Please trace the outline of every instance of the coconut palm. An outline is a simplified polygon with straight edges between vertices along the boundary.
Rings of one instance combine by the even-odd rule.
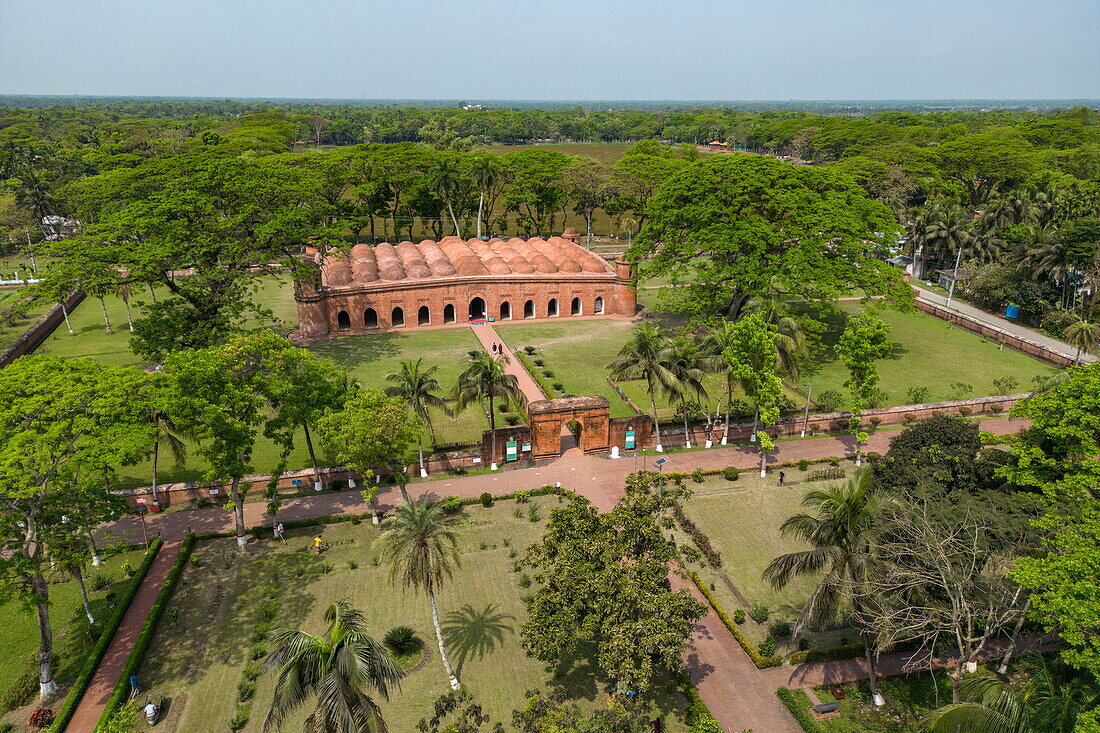
[[[794,536],[810,545],[811,549],[782,555],[774,559],[762,573],[762,578],[779,591],[797,576],[822,574],[818,585],[806,600],[796,622],[794,636],[810,621],[832,618],[839,621],[852,609],[860,616],[862,595],[866,586],[872,560],[872,541],[876,533],[876,519],[880,514],[882,502],[873,492],[869,466],[857,469],[845,484],[810,490],[803,499],[802,506],[816,511],[813,515],[803,512],[790,517],[780,527],[783,536]],[[861,630],[865,643],[865,659],[868,666],[871,690],[875,695],[879,694],[869,637]]]
[[[130,305],[130,299],[133,294],[133,285],[129,282],[120,280],[115,287],[115,294],[123,301],[126,313],[130,333],[134,331],[132,316]]]
[[[265,660],[267,666],[278,671],[273,698],[263,724],[263,731],[277,730],[289,715],[315,697],[313,712],[306,719],[304,729],[307,733],[384,733],[387,729],[378,705],[369,694],[374,691],[385,699],[399,685],[403,672],[384,647],[367,633],[364,615],[342,600],[328,606],[324,614],[328,627],[324,635],[316,636],[293,629],[274,629],[269,636],[269,652]]]
[[[479,192],[479,197],[477,217],[477,237],[482,238],[482,221],[486,192],[497,184],[502,174],[501,170],[492,156],[488,155],[476,155],[471,163],[470,172],[472,182]]]
[[[730,321],[723,320],[708,332],[703,341],[703,347],[707,355],[705,366],[710,371],[723,374],[726,387],[725,426],[721,444],[726,445],[730,427],[730,409],[732,404],[734,387],[737,382],[737,378],[733,371],[729,369],[725,355],[726,351],[735,347],[736,335],[734,324]]]
[[[659,326],[649,323],[642,323],[634,327],[630,338],[619,352],[619,358],[607,366],[613,378],[626,380],[639,379],[645,380],[652,411],[657,439],[657,450],[661,452],[660,428],[655,399],[657,395],[676,396],[681,388],[677,365],[674,359],[669,337]]]
[[[431,408],[448,411],[446,403],[439,393],[441,389],[438,381],[434,375],[439,366],[424,368],[422,357],[415,360],[402,360],[399,371],[386,374],[385,379],[394,385],[384,389],[388,396],[401,398],[413,413],[417,415],[428,428],[433,447],[436,443],[436,438],[430,412]],[[426,471],[423,452],[422,435],[418,439],[419,462],[422,471]]]
[[[800,375],[799,360],[807,355],[806,335],[804,327],[793,315],[790,305],[777,296],[769,297],[754,297],[747,302],[742,310],[741,318],[754,314],[760,314],[768,327],[779,335],[776,345],[777,349],[777,368],[788,375],[792,380],[797,381]]]
[[[159,501],[157,492],[158,486],[158,467],[161,445],[167,446],[177,466],[182,466],[186,462],[187,450],[182,434],[170,415],[159,406],[154,406],[150,411],[149,420],[153,430],[154,441],[151,462],[152,483],[151,488],[154,503]]]
[[[445,513],[438,503],[429,502],[423,496],[415,501],[405,503],[396,509],[393,516],[381,533],[377,541],[380,546],[379,561],[389,565],[390,583],[399,580],[404,587],[424,592],[429,600],[441,658],[453,690],[460,690],[460,684],[447,654],[435,595],[445,578],[451,578],[454,568],[460,564],[455,527],[459,516]]]
[[[670,359],[673,365],[677,383],[675,395],[680,403],[684,426],[685,446],[690,448],[689,415],[695,408],[689,409],[687,404],[696,398],[703,402],[708,398],[703,381],[704,375],[703,368],[707,362],[707,356],[700,348],[698,343],[692,338],[682,337],[672,340],[670,346]]]
[[[495,418],[495,400],[500,399],[510,400],[521,405],[525,404],[525,398],[515,376],[505,372],[506,358],[504,354],[494,357],[483,351],[469,351],[468,355],[469,361],[467,368],[461,373],[455,387],[456,410],[461,411],[473,402],[479,404],[487,400],[491,436],[490,459],[492,466],[496,465],[497,448]]]
[[[453,161],[446,159],[438,160],[429,170],[428,175],[431,189],[446,205],[455,229],[455,235],[460,236],[461,232],[455,213],[453,204],[458,192],[461,174],[457,166]]]
[[[963,701],[940,707],[922,720],[922,725],[934,733],[1073,733],[1080,714],[1100,707],[1100,688],[1087,672],[1072,669],[1060,661],[1051,663],[1037,655],[1027,666],[1028,678],[1022,685],[1014,685],[1002,678],[970,675],[959,681],[957,686]]]
[[[924,236],[927,251],[925,255],[925,260],[930,253],[942,264],[956,257],[957,253],[961,251],[965,254],[974,244],[974,235],[972,231],[972,215],[966,210],[952,204],[942,204],[933,210],[931,219],[926,226]]]
[[[1095,353],[1100,342],[1100,323],[1084,318],[1079,318],[1063,330],[1064,337],[1069,344],[1076,348],[1075,362],[1080,364],[1082,352],[1091,354]]]

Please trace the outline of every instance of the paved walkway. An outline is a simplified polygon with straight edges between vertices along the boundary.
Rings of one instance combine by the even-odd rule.
[[[507,373],[515,376],[524,395],[529,402],[546,399],[545,395],[538,384],[493,327],[488,323],[471,323],[470,327],[487,353],[494,354],[492,345],[496,344],[502,347],[506,362],[505,369]]]
[[[795,687],[861,678],[860,662],[832,662],[766,671],[757,670],[715,615],[710,611],[695,627],[684,661],[707,706],[728,732],[750,727],[761,733],[797,733],[797,728],[773,692],[780,685]],[[620,498],[627,474],[648,467],[656,455],[630,456],[617,460],[602,456],[587,456],[573,449],[554,462],[531,468],[504,470],[493,474],[412,482],[408,487],[409,495],[476,497],[486,491],[497,495],[557,482],[587,497],[602,511],[610,510]],[[149,530],[167,540],[129,611],[77,713],[81,721],[96,720],[131,647],[177,551],[176,543],[191,529],[199,534],[232,530],[232,515],[218,508],[148,515]],[[759,466],[758,452],[750,446],[730,446],[665,455],[667,470],[687,473],[697,468],[710,469],[734,466],[747,469]],[[364,513],[367,509],[356,491],[300,497],[288,500],[278,515],[283,521],[348,513]],[[849,455],[853,449],[851,436],[827,436],[779,443],[769,458],[769,465],[791,461]],[[1026,421],[1005,417],[983,421],[983,429],[1000,434],[1014,433],[1026,425]],[[248,526],[268,524],[263,501],[245,505],[245,521]],[[139,537],[141,529],[137,519],[127,518],[103,527],[107,531]],[[897,431],[873,432],[865,449],[885,453]],[[392,508],[401,497],[395,487],[383,487],[377,501],[384,508]],[[68,731],[85,731],[92,727],[77,727],[75,718]],[[674,577],[677,587],[684,582]]]
[[[172,565],[179,552],[180,542],[173,540],[163,544],[127,610],[125,615],[78,706],[66,730],[72,733],[88,733],[94,730],[119,679],[131,651]]]
[[[1021,325],[1013,321],[1000,317],[953,298],[950,309],[989,325],[1030,340],[1073,359],[1076,354],[1076,348],[1036,330]],[[914,282],[909,283],[918,291],[920,299],[938,306],[946,307],[946,297],[926,289]],[[1082,362],[1093,362],[1097,360],[1097,356],[1089,354],[1081,353]]]

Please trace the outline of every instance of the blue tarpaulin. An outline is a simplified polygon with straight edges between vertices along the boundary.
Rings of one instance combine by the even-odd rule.
[[[1005,311],[1005,318],[1017,318],[1019,313],[1019,306],[1013,305],[1007,305]]]

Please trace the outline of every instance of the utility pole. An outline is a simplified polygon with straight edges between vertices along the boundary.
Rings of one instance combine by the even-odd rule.
[[[808,417],[811,403],[812,383],[804,383],[804,386],[808,386],[805,411],[803,425],[801,431],[801,437],[805,438],[808,426]]]
[[[950,308],[958,272],[961,256],[961,246],[957,251],[951,284],[950,285],[946,303],[946,307]]]

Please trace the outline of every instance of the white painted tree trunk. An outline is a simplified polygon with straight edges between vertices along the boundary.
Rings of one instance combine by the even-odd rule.
[[[440,623],[436,600],[433,591],[428,590],[433,622],[437,638],[438,646],[442,661],[446,671],[451,686],[453,690],[457,691],[461,689],[461,685],[452,666],[446,651],[445,645]]]

